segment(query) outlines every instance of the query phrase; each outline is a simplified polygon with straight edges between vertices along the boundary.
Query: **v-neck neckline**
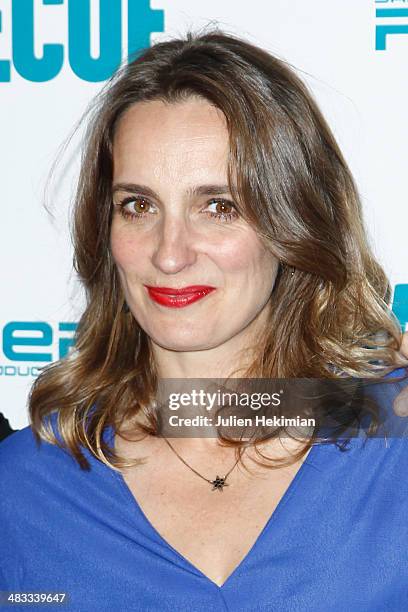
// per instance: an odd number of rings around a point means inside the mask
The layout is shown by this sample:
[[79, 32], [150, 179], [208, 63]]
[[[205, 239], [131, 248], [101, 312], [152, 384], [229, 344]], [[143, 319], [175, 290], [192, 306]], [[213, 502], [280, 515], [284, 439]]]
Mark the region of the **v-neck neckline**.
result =
[[[253, 555], [256, 548], [258, 548], [265, 534], [281, 513], [284, 507], [292, 497], [295, 491], [302, 480], [308, 468], [317, 466], [316, 458], [319, 454], [318, 451], [323, 445], [316, 442], [312, 447], [306, 458], [297, 471], [262, 529], [245, 555], [221, 585], [215, 582], [187, 558], [164, 538], [146, 515], [135, 496], [130, 489], [124, 478], [122, 473], [114, 470], [105, 466], [116, 484], [117, 484], [131, 506], [137, 511], [147, 528], [162, 545], [172, 551], [193, 573], [198, 574], [208, 583], [220, 590], [224, 590], [237, 576], [244, 566], [248, 564], [250, 559]], [[111, 447], [113, 447], [115, 434], [113, 427], [108, 427], [106, 434], [106, 440]], [[309, 462], [313, 457], [314, 463]]]

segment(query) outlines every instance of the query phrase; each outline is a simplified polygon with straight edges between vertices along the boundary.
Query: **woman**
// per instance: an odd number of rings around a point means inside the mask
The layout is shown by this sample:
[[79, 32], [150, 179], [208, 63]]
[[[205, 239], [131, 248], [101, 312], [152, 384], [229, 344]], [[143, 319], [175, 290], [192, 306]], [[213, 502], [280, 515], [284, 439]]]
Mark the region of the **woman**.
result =
[[[407, 362], [398, 352], [402, 334], [387, 306], [390, 286], [366, 241], [358, 195], [349, 170], [328, 127], [305, 86], [287, 65], [241, 39], [217, 31], [154, 45], [117, 74], [99, 100], [88, 130], [75, 210], [75, 267], [86, 289], [87, 306], [79, 324], [74, 353], [44, 371], [34, 384], [30, 399], [31, 427], [12, 435], [0, 448], [4, 488], [1, 519], [6, 526], [0, 570], [2, 590], [67, 593], [69, 610], [402, 610], [408, 602], [406, 528], [408, 455], [404, 438], [351, 440], [346, 453], [337, 443], [320, 444], [315, 434], [301, 440], [293, 436], [281, 443], [277, 435], [220, 444], [216, 437], [160, 437], [157, 404], [158, 381], [165, 379], [291, 378], [373, 378], [404, 373]], [[387, 385], [386, 409], [405, 383]]]

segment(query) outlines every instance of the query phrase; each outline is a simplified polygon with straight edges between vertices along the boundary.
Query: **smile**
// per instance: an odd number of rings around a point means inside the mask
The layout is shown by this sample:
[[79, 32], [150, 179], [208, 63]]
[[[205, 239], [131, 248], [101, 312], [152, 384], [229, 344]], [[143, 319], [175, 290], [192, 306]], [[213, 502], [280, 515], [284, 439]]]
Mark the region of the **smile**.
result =
[[215, 290], [216, 287], [196, 285], [180, 289], [176, 289], [164, 287], [156, 287], [146, 286], [149, 295], [152, 300], [161, 305], [173, 308], [181, 308], [189, 305], [203, 298], [210, 293]]

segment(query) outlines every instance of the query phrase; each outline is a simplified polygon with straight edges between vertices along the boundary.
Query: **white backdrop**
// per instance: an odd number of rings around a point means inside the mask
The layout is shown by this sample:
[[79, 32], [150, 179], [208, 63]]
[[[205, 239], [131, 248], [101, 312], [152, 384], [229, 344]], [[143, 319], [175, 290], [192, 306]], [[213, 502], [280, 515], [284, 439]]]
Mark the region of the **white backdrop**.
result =
[[[116, 29], [116, 38], [121, 37], [122, 58], [126, 58], [128, 51], [128, 12], [132, 12], [131, 45], [143, 40], [153, 42], [176, 36], [211, 23], [246, 38], [291, 63], [310, 87], [334, 132], [356, 179], [363, 202], [367, 225], [374, 250], [397, 290], [398, 303], [395, 309], [405, 329], [408, 318], [408, 276], [407, 255], [408, 217], [406, 181], [407, 144], [408, 140], [406, 69], [408, 61], [408, 0], [240, 0], [193, 2], [187, 0], [118, 0], [0, 0], [0, 51], [1, 245], [2, 297], [0, 304], [0, 366], [1, 410], [15, 429], [27, 425], [27, 395], [38, 369], [63, 354], [82, 307], [82, 297], [71, 270], [72, 254], [68, 231], [68, 215], [78, 164], [78, 137], [73, 140], [51, 181], [47, 177], [61, 145], [70, 134], [91, 99], [101, 88], [103, 81], [91, 82], [98, 77], [97, 61], [90, 69], [83, 58], [83, 78], [77, 74], [81, 41], [87, 38], [86, 6], [91, 10], [91, 58], [97, 59], [100, 53], [99, 32], [108, 26], [102, 11], [122, 9], [121, 22]], [[106, 64], [111, 60], [104, 49]], [[56, 53], [52, 63], [49, 52]], [[34, 22], [30, 24], [32, 5]], [[52, 214], [46, 213], [44, 201]]]

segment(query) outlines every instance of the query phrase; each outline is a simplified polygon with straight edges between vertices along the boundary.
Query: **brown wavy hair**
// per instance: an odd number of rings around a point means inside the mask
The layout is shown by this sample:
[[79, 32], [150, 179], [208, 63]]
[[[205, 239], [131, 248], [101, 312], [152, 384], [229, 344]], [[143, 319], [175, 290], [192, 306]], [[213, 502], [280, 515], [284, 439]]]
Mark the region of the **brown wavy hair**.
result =
[[[30, 421], [36, 437], [68, 449], [83, 469], [90, 469], [80, 445], [114, 470], [136, 463], [124, 460], [102, 438], [108, 425], [119, 431], [123, 423], [129, 423], [143, 413], [148, 423], [141, 433], [157, 434], [157, 416], [150, 406], [157, 388], [157, 374], [147, 335], [124, 305], [124, 296], [110, 249], [110, 232], [112, 213], [112, 142], [118, 121], [130, 106], [141, 101], [160, 100], [171, 103], [200, 95], [224, 113], [230, 140], [228, 176], [230, 190], [241, 214], [254, 227], [281, 264], [271, 298], [270, 320], [257, 346], [251, 366], [241, 374], [242, 378], [336, 378], [342, 376], [369, 378], [383, 376], [398, 365], [405, 365], [398, 353], [401, 342], [401, 329], [389, 308], [390, 284], [368, 245], [358, 192], [350, 171], [332, 133], [308, 89], [289, 64], [242, 39], [217, 29], [155, 44], [137, 55], [116, 73], [98, 97], [89, 117], [73, 219], [74, 267], [86, 292], [86, 307], [78, 324], [72, 353], [44, 369], [34, 383], [29, 398]], [[57, 412], [60, 441], [45, 417]], [[244, 443], [230, 441], [240, 454]], [[310, 446], [311, 442], [293, 460], [300, 458]]]

